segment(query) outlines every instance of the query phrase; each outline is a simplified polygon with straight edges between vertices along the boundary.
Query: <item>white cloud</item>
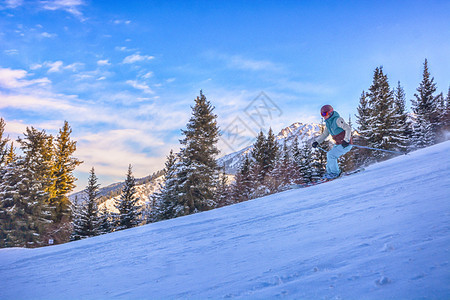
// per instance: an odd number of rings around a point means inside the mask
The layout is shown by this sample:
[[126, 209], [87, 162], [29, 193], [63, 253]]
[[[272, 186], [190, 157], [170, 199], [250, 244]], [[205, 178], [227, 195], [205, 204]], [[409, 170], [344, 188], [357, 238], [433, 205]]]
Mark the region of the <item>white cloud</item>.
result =
[[14, 70], [7, 68], [0, 68], [0, 86], [10, 89], [13, 88], [20, 88], [38, 84], [39, 85], [45, 85], [50, 83], [50, 80], [47, 78], [41, 78], [29, 80], [25, 78], [30, 75], [24, 70]]
[[7, 49], [9, 50], [4, 50], [4, 53], [7, 55], [18, 55], [19, 53], [20, 52], [16, 49]]
[[42, 7], [47, 10], [63, 10], [77, 17], [82, 18], [82, 14], [80, 10], [79, 9], [80, 6], [85, 5], [84, 1], [82, 0], [50, 0], [46, 1], [41, 1]]
[[204, 55], [210, 59], [216, 59], [220, 60], [224, 62], [228, 68], [243, 70], [250, 71], [282, 71], [284, 67], [268, 60], [257, 60], [239, 55], [231, 55], [213, 52], [208, 52]]
[[104, 66], [111, 65], [111, 63], [107, 60], [98, 60], [97, 63], [99, 66]]
[[123, 63], [128, 64], [132, 64], [138, 62], [146, 61], [154, 59], [154, 56], [142, 55], [141, 55], [138, 53], [131, 55], [124, 58]]
[[257, 71], [269, 70], [270, 71], [278, 70], [281, 68], [272, 62], [267, 60], [255, 60], [243, 57], [238, 55], [235, 55], [228, 58], [228, 64], [230, 67], [244, 70]]
[[146, 93], [150, 94], [154, 94], [154, 92], [147, 84], [138, 82], [139, 81], [133, 80], [129, 80], [125, 82], [127, 83], [127, 84], [137, 89], [141, 90]]
[[5, 0], [4, 3], [5, 7], [8, 8], [16, 8], [22, 5], [23, 5], [24, 0]]
[[83, 63], [76, 62], [68, 65], [63, 65], [65, 64], [61, 61], [57, 61], [53, 62], [49, 61], [47, 61], [41, 64], [34, 64], [30, 66], [31, 71], [32, 70], [37, 70], [41, 68], [45, 67], [49, 68], [48, 73], [52, 73], [61, 72], [64, 70], [68, 70], [74, 72], [78, 71], [79, 70], [84, 67]]
[[147, 79], [153, 77], [154, 73], [150, 71], [151, 72], [148, 72], [141, 77]]
[[129, 20], [114, 20], [114, 21], [113, 23], [118, 25], [123, 24], [127, 25], [131, 24], [131, 21]]
[[41, 37], [48, 38], [52, 38], [57, 36], [57, 34], [51, 34], [47, 32], [43, 32], [42, 34], [41, 32]]
[[56, 72], [60, 72], [61, 70], [62, 65], [63, 67], [63, 62], [61, 61], [56, 61], [54, 62], [47, 62], [46, 65], [47, 66], [49, 67], [48, 73]]

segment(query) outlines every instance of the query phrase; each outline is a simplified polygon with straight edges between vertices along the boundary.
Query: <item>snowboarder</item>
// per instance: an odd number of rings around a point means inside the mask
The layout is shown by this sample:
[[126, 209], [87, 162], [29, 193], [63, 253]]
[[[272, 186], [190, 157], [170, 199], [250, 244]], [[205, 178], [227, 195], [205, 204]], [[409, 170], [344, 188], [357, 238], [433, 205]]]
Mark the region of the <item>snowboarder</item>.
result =
[[331, 134], [336, 144], [331, 150], [327, 152], [327, 161], [325, 179], [332, 179], [341, 175], [341, 171], [338, 164], [338, 158], [351, 150], [351, 128], [337, 112], [333, 110], [332, 105], [324, 105], [321, 109], [321, 116], [325, 119], [326, 127], [324, 131], [311, 145], [315, 148], [327, 138]]

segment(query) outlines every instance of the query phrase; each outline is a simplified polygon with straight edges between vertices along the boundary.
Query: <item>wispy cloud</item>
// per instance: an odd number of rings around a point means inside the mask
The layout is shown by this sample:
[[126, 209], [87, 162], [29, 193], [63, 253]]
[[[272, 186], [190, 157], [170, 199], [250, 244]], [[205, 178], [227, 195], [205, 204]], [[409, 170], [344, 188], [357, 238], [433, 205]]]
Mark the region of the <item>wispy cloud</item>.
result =
[[269, 60], [260, 60], [247, 57], [240, 55], [232, 55], [210, 51], [204, 54], [209, 59], [218, 60], [224, 62], [227, 68], [249, 71], [282, 71], [284, 68], [280, 65], [273, 62]]
[[43, 32], [42, 34], [41, 32], [41, 37], [48, 38], [52, 38], [57, 37], [57, 34], [51, 34], [47, 32]]
[[97, 65], [102, 66], [112, 65], [111, 64], [107, 59], [105, 60], [99, 60], [97, 61]]
[[30, 67], [31, 70], [37, 70], [41, 68], [46, 67], [48, 68], [48, 73], [53, 73], [60, 72], [64, 70], [74, 71], [73, 72], [77, 71], [81, 68], [84, 67], [84, 64], [78, 62], [67, 65], [64, 65], [63, 61], [58, 61], [50, 62], [52, 61], [48, 61], [41, 64], [35, 64]]
[[[24, 1], [22, 0], [5, 0], [3, 5], [4, 5], [5, 8], [11, 8], [13, 9], [18, 7], [22, 5], [23, 5]], [[1, 10], [2, 6], [0, 3], [0, 8]]]
[[155, 58], [154, 56], [144, 55], [140, 55], [139, 53], [135, 53], [124, 58], [123, 63], [126, 64], [132, 64], [138, 62], [147, 61], [151, 60]]
[[119, 25], [123, 24], [127, 25], [131, 24], [131, 21], [129, 20], [121, 20], [117, 19], [119, 20], [114, 20], [113, 23], [117, 25]]
[[133, 80], [129, 80], [125, 82], [136, 89], [142, 90], [144, 93], [153, 94], [154, 94], [154, 92], [147, 84], [138, 82], [139, 81]]
[[42, 7], [47, 10], [62, 10], [67, 12], [81, 19], [83, 15], [79, 8], [85, 4], [83, 0], [55, 0], [49, 1], [51, 0], [48, 1], [41, 1]]

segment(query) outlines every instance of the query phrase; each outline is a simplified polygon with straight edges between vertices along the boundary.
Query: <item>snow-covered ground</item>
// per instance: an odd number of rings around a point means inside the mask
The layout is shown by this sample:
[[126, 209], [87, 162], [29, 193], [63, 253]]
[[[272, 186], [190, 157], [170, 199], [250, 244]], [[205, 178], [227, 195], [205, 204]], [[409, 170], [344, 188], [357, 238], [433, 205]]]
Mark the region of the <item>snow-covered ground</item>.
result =
[[0, 249], [0, 299], [113, 299], [233, 298], [360, 299], [450, 299], [450, 142], [447, 142], [372, 166], [364, 172], [310, 188], [288, 191], [228, 207], [58, 246], [35, 249]]

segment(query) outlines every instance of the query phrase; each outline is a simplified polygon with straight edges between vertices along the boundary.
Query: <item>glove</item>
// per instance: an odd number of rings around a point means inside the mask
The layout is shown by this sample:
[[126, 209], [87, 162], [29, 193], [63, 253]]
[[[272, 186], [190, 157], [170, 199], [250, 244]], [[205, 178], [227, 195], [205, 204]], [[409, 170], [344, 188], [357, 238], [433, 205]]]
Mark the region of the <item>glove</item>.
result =
[[349, 144], [349, 143], [344, 140], [342, 143], [342, 146], [345, 148], [350, 145]]
[[312, 143], [312, 147], [315, 148], [319, 146], [317, 145], [319, 145], [317, 141], [316, 141]]

